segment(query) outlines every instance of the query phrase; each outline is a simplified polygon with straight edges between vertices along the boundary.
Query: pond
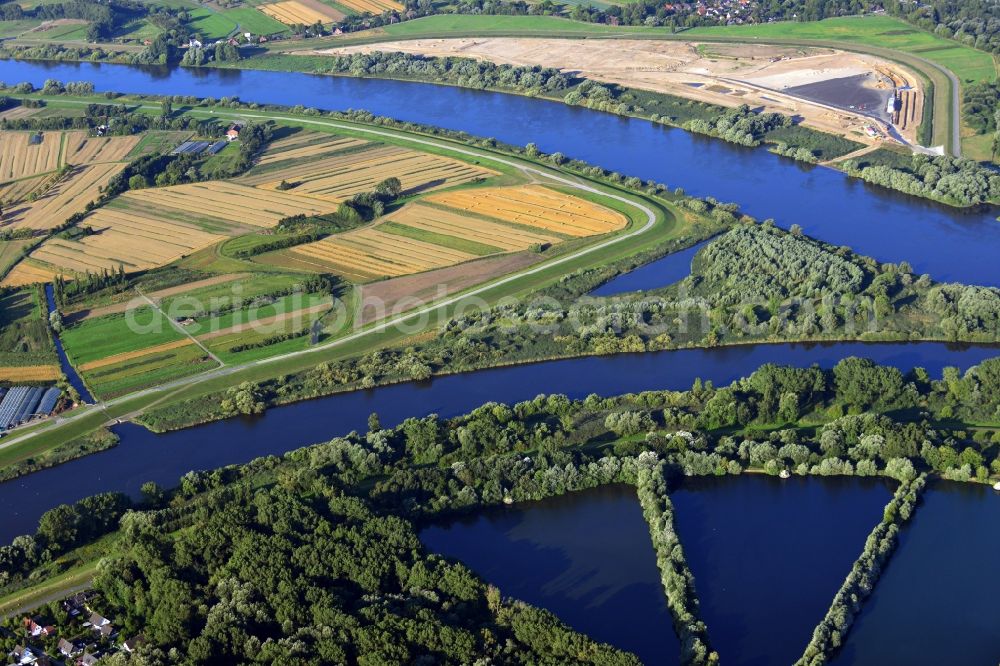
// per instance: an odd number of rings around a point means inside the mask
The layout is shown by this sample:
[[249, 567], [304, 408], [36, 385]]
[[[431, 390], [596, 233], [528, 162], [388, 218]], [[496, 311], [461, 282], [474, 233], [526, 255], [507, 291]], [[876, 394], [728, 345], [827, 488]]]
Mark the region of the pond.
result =
[[[754, 475], [713, 479], [688, 479], [672, 492], [678, 531], [692, 570], [712, 645], [723, 663], [750, 666], [793, 663], [800, 655], [892, 494], [887, 482], [857, 479], [779, 479]], [[420, 537], [428, 549], [462, 561], [505, 594], [550, 610], [574, 628], [634, 653], [648, 664], [678, 664], [679, 643], [672, 628], [648, 530], [632, 487], [610, 486], [511, 507], [492, 507], [468, 516], [442, 521], [422, 530]]]
[[902, 531], [898, 549], [856, 622], [842, 651], [832, 663], [836, 666], [878, 666], [889, 663], [906, 664], [910, 666], [939, 666], [943, 664], [995, 664], [1000, 658], [1000, 631], [998, 605], [1000, 601], [1000, 494], [985, 486], [940, 482], [929, 486], [911, 524]]

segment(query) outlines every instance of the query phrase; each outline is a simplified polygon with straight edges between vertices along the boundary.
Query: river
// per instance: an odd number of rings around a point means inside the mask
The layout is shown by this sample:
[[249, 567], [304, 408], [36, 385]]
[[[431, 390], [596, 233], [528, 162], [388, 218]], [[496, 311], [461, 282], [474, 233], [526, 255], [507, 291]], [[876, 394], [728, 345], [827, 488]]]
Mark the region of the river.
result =
[[995, 257], [1000, 256], [1000, 228], [996, 209], [960, 210], [876, 188], [828, 168], [805, 165], [772, 155], [763, 149], [749, 149], [679, 130], [545, 100], [420, 83], [333, 77], [281, 72], [170, 68], [136, 68], [123, 65], [0, 60], [0, 79], [9, 83], [28, 81], [40, 87], [46, 79], [93, 82], [99, 91], [186, 95], [217, 98], [234, 95], [245, 101], [338, 110], [357, 108], [404, 120], [435, 125], [520, 145], [535, 142], [543, 152], [560, 152], [618, 172], [683, 188], [690, 194], [739, 203], [744, 211], [759, 218], [774, 218], [780, 226], [801, 225], [807, 234], [885, 261], [909, 261], [918, 273], [928, 273], [938, 280], [1000, 286], [1000, 273], [994, 270]]
[[132, 423], [113, 428], [122, 440], [117, 447], [0, 484], [0, 543], [8, 542], [16, 535], [33, 532], [42, 513], [61, 503], [69, 503], [99, 492], [120, 491], [136, 495], [142, 483], [150, 480], [172, 487], [185, 472], [244, 462], [263, 455], [278, 454], [356, 430], [365, 431], [369, 414], [377, 412], [384, 427], [390, 427], [409, 417], [436, 413], [445, 417], [458, 415], [491, 400], [509, 403], [530, 399], [541, 393], [562, 393], [579, 400], [591, 393], [610, 395], [660, 389], [687, 389], [697, 377], [722, 385], [749, 374], [766, 362], [805, 367], [814, 364], [829, 368], [846, 356], [862, 356], [906, 370], [919, 366], [938, 377], [945, 366], [967, 367], [984, 359], [1000, 355], [999, 347], [981, 346], [962, 347], [936, 343], [883, 344], [833, 343], [817, 345], [790, 344], [754, 345], [579, 358], [499, 368], [439, 377], [427, 382], [398, 384], [366, 391], [355, 391], [271, 409], [260, 418], [234, 418], [158, 435]]

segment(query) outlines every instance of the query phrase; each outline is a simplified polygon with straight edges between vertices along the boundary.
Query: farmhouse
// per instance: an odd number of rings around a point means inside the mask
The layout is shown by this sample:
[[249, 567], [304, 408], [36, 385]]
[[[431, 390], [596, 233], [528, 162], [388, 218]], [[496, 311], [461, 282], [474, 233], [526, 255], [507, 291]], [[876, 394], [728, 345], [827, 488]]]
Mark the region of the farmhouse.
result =
[[242, 128], [239, 124], [234, 124], [228, 129], [226, 133], [226, 137], [228, 141], [233, 141], [238, 139], [240, 131]]

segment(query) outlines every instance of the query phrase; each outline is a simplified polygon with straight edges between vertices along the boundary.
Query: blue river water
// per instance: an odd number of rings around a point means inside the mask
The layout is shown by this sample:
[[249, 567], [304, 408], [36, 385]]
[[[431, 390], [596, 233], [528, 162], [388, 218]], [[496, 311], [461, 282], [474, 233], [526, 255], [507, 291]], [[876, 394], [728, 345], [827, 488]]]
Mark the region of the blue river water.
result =
[[260, 456], [281, 453], [367, 427], [367, 416], [376, 411], [387, 428], [409, 417], [436, 413], [445, 417], [461, 414], [489, 401], [510, 403], [530, 399], [541, 393], [562, 393], [579, 400], [591, 393], [610, 395], [661, 389], [687, 389], [697, 377], [722, 385], [749, 374], [766, 362], [802, 367], [814, 364], [829, 368], [846, 356], [861, 356], [906, 370], [921, 366], [936, 378], [947, 365], [965, 368], [1000, 354], [997, 346], [953, 346], [940, 343], [869, 344], [855, 343], [755, 345], [580, 358], [491, 369], [436, 378], [427, 382], [398, 384], [370, 390], [345, 393], [270, 409], [262, 417], [234, 418], [158, 435], [131, 423], [112, 428], [122, 437], [117, 447], [0, 484], [0, 544], [34, 530], [41, 513], [59, 504], [75, 501], [99, 492], [120, 491], [136, 495], [144, 482], [151, 480], [172, 487], [185, 472], [249, 461]]
[[681, 187], [690, 194], [739, 203], [744, 211], [759, 218], [774, 218], [780, 226], [801, 225], [807, 234], [888, 262], [908, 261], [918, 273], [928, 273], [938, 280], [1000, 286], [1000, 273], [993, 269], [1000, 252], [1000, 229], [996, 209], [960, 210], [873, 187], [833, 170], [801, 164], [772, 155], [763, 149], [751, 149], [634, 119], [629, 119], [550, 101], [419, 83], [332, 77], [282, 72], [199, 69], [136, 68], [122, 65], [0, 60], [0, 80], [10, 83], [28, 81], [40, 87], [46, 79], [93, 82], [98, 90], [221, 98], [227, 96], [260, 103], [309, 106], [329, 110], [362, 109], [403, 120], [435, 125], [520, 145], [535, 142], [543, 152], [560, 152], [618, 172]]

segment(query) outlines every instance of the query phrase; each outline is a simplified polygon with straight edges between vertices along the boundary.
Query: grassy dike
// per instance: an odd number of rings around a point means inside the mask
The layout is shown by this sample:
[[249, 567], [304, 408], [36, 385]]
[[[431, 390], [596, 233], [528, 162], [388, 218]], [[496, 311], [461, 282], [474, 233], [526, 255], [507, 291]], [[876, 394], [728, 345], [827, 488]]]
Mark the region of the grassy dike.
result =
[[[421, 133], [340, 120], [325, 119], [274, 111], [237, 111], [227, 107], [186, 108], [183, 113], [206, 118], [271, 120], [279, 124], [368, 138], [480, 163], [509, 173], [520, 172], [625, 213], [631, 221], [625, 230], [609, 238], [601, 238], [583, 247], [578, 245], [553, 253], [550, 259], [509, 276], [499, 278], [392, 319], [367, 326], [355, 332], [343, 334], [313, 348], [241, 365], [229, 366], [95, 405], [82, 407], [53, 422], [23, 435], [14, 433], [0, 443], [0, 469], [37, 456], [119, 420], [133, 418], [150, 408], [217, 392], [246, 381], [260, 381], [313, 367], [320, 363], [362, 355], [376, 349], [399, 345], [432, 329], [459, 310], [481, 302], [494, 304], [504, 299], [525, 296], [578, 269], [605, 264], [683, 237], [688, 225], [670, 203], [566, 172], [547, 164], [496, 151], [474, 148], [460, 142]], [[50, 98], [52, 107], [64, 106], [68, 108], [97, 101], [93, 98], [61, 98]], [[139, 103], [142, 110], [158, 114], [160, 105]], [[117, 100], [128, 103], [130, 97]], [[405, 325], [407, 333], [397, 329]]]

